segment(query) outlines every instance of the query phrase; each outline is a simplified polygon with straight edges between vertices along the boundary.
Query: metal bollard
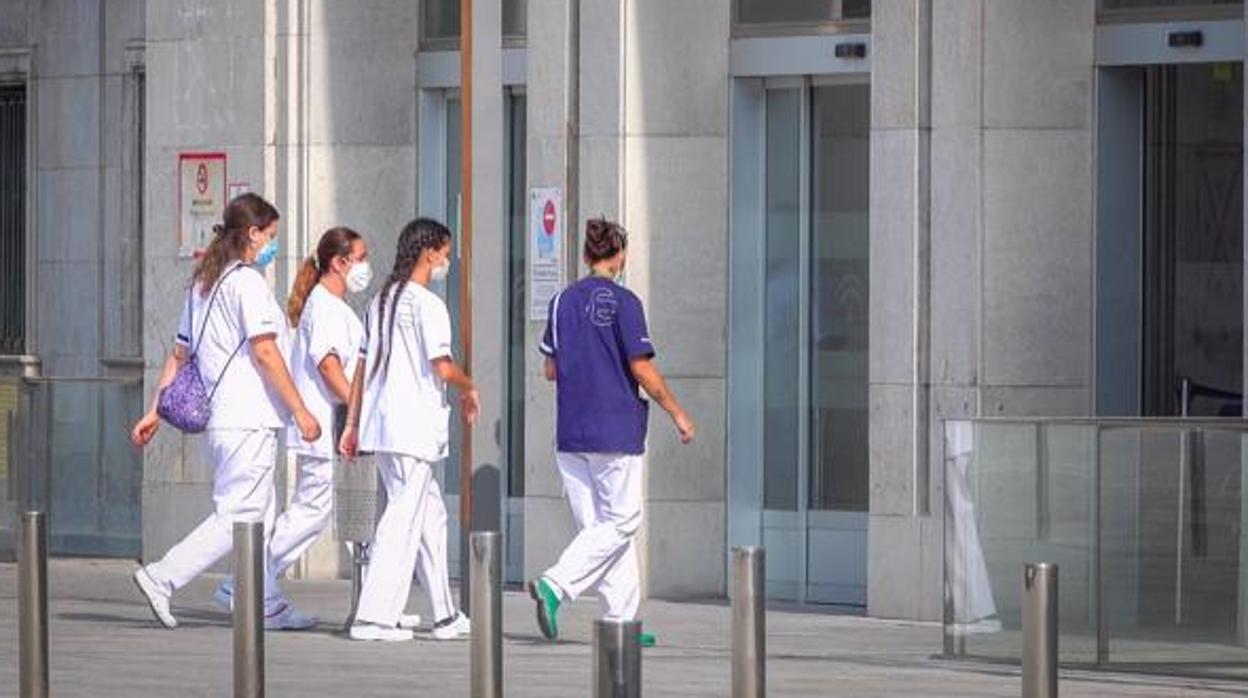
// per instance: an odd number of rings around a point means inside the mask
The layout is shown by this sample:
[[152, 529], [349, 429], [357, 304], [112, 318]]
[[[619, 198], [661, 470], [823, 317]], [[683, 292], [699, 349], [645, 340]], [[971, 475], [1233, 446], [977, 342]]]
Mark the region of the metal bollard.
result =
[[471, 555], [470, 588], [471, 607], [473, 611], [473, 631], [471, 637], [471, 697], [476, 698], [501, 698], [502, 694], [502, 620], [501, 565], [502, 537], [499, 531], [475, 531], [470, 534], [469, 546]]
[[49, 692], [47, 562], [47, 513], [40, 511], [26, 511], [19, 518], [18, 545], [19, 588], [19, 683], [21, 698], [46, 698]]
[[594, 626], [593, 698], [641, 698], [641, 652], [640, 637], [642, 626], [640, 621], [596, 620]]
[[348, 632], [354, 623], [360, 600], [362, 590], [364, 570], [369, 561], [369, 543], [350, 543], [352, 562], [351, 591], [351, 602], [350, 609], [343, 627], [343, 632]]
[[1058, 691], [1058, 566], [1051, 563], [1033, 563], [1024, 565], [1022, 618], [1023, 626], [1022, 672], [1022, 698], [1057, 698]]
[[761, 546], [734, 547], [734, 574], [732, 606], [732, 698], [762, 698], [765, 694], [766, 681], [765, 666], [766, 653], [765, 632], [765, 551]]
[[265, 557], [263, 522], [234, 522], [235, 578], [236, 582], [233, 617], [234, 671], [234, 698], [263, 698], [265, 690], [264, 659], [264, 581]]

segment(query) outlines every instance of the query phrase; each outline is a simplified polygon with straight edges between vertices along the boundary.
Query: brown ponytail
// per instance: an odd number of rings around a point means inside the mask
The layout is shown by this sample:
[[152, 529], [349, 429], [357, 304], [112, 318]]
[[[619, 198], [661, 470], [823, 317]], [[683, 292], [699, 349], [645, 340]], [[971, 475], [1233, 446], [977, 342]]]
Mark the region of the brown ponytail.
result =
[[280, 215], [273, 205], [254, 193], [247, 193], [234, 198], [225, 208], [222, 215], [222, 223], [215, 225], [213, 239], [193, 271], [193, 283], [199, 284], [201, 295], [207, 295], [230, 263], [241, 258], [249, 243], [248, 232], [253, 227], [263, 230], [278, 220]]
[[321, 275], [316, 266], [316, 260], [312, 257], [307, 257], [301, 265], [292, 287], [287, 306], [287, 315], [291, 327], [297, 327], [308, 296], [318, 281]]
[[350, 228], [339, 226], [328, 229], [321, 237], [318, 243], [315, 255], [305, 259], [301, 266], [292, 288], [287, 307], [287, 316], [292, 327], [298, 326], [309, 295], [324, 274], [329, 270], [334, 258], [351, 256], [353, 242], [362, 238], [360, 234]]

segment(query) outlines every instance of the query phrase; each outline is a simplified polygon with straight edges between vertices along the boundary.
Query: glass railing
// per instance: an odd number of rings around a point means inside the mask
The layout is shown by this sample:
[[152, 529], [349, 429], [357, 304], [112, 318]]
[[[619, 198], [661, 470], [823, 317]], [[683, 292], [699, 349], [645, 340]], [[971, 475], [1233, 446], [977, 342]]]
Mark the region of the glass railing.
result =
[[1055, 562], [1059, 567], [1060, 658], [1063, 663], [1172, 673], [1248, 677], [1248, 511], [1241, 486], [1248, 468], [1248, 423], [1240, 420], [1145, 420], [1111, 419], [1063, 420], [985, 419], [945, 423], [945, 594], [944, 647], [946, 655], [1016, 662], [1020, 656], [1022, 568], [1028, 562]]
[[53, 554], [138, 558], [141, 548], [141, 491], [143, 479], [142, 454], [130, 445], [127, 435], [131, 424], [143, 409], [142, 381], [138, 379], [87, 379], [0, 377], [0, 519], [0, 557], [13, 557], [13, 529], [17, 511], [37, 509], [49, 511], [49, 548]]

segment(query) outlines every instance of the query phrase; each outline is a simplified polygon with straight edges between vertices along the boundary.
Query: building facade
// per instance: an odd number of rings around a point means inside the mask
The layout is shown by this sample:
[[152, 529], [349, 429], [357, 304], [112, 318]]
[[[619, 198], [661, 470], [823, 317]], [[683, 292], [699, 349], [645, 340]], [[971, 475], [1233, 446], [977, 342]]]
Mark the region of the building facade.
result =
[[[779, 598], [862, 607], [871, 616], [936, 620], [942, 616], [944, 419], [974, 416], [1157, 416], [1183, 413], [1175, 382], [1187, 377], [1214, 396], [1191, 409], [1238, 416], [1243, 379], [1243, 177], [1245, 5], [1209, 0], [473, 0], [471, 81], [462, 79], [458, 3], [452, 0], [122, 0], [111, 2], [0, 0], [0, 289], [0, 365], [40, 365], [43, 375], [76, 379], [142, 377], [150, 389], [169, 348], [202, 212], [236, 191], [259, 191], [280, 208], [282, 256], [269, 274], [280, 298], [323, 229], [347, 224], [368, 236], [376, 270], [388, 269], [398, 229], [418, 213], [472, 226], [444, 292], [462, 330], [470, 330], [471, 371], [483, 390], [483, 420], [447, 462], [446, 490], [458, 502], [461, 454], [470, 445], [477, 525], [506, 531], [508, 578], [518, 581], [551, 564], [573, 530], [553, 461], [554, 391], [541, 376], [539, 271], [568, 281], [581, 273], [577, 230], [589, 216], [608, 215], [629, 229], [627, 285], [644, 299], [661, 367], [700, 427], [697, 443], [682, 448], [661, 412], [652, 413], [642, 567], [651, 597], [723, 597], [732, 545], [766, 544], [769, 591]], [[211, 472], [195, 441], [166, 430], [139, 460], [105, 438], [136, 415], [144, 398], [129, 394], [74, 415], [97, 473], [89, 488], [68, 478], [51, 496], [66, 509], [109, 498], [108, 512], [92, 514], [120, 531], [109, 545], [79, 535], [77, 552], [159, 555], [209, 510]], [[346, 561], [329, 539], [303, 564], [303, 575], [341, 574]], [[548, 198], [562, 246], [538, 246]], [[472, 103], [471, 148], [461, 151], [463, 108]], [[461, 191], [462, 168], [472, 168], [472, 191]], [[457, 279], [470, 273], [470, 306]]]

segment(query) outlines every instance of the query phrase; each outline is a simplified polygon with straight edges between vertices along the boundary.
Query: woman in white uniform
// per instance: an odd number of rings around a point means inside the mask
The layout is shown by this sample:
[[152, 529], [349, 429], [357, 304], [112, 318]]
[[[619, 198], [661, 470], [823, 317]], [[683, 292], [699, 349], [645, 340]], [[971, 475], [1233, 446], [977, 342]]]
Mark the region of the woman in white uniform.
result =
[[457, 610], [449, 585], [446, 548], [447, 512], [432, 468], [447, 457], [449, 412], [444, 390], [448, 383], [460, 391], [464, 419], [471, 425], [479, 412], [479, 396], [473, 383], [452, 359], [450, 319], [445, 303], [427, 287], [433, 281], [445, 279], [450, 266], [451, 232], [441, 223], [428, 219], [417, 219], [406, 226], [400, 236], [393, 270], [380, 293], [371, 301], [366, 316], [366, 340], [352, 385], [351, 402], [339, 449], [348, 459], [353, 458], [358, 447], [375, 453], [388, 500], [375, 532], [356, 617], [350, 631], [351, 639], [393, 641], [412, 639], [411, 631], [403, 627], [402, 617], [409, 595], [413, 573], [417, 566], [433, 612], [432, 638], [440, 640], [459, 638], [470, 633], [469, 619]]
[[[362, 293], [372, 281], [367, 245], [358, 232], [345, 227], [334, 227], [322, 234], [314, 254], [303, 262], [287, 303], [287, 317], [296, 331], [291, 351], [290, 368], [295, 385], [314, 417], [324, 426], [320, 439], [305, 443], [295, 425], [287, 429], [287, 447], [297, 458], [297, 477], [293, 499], [276, 522], [268, 547], [268, 565], [273, 578], [278, 578], [306, 552], [328, 525], [333, 505], [333, 462], [334, 448], [332, 428], [336, 408], [344, 408], [350, 397], [350, 383], [363, 335], [363, 326], [353, 309], [344, 300], [347, 293]], [[221, 606], [232, 610], [234, 585], [229, 579], [221, 584], [214, 597]], [[299, 625], [312, 626], [315, 619], [293, 611]], [[270, 594], [281, 594], [275, 584]]]
[[[213, 479], [214, 512], [159, 560], [137, 569], [133, 576], [157, 620], [168, 629], [178, 625], [170, 610], [170, 596], [231, 551], [234, 521], [264, 521], [267, 527], [273, 519], [274, 498], [273, 477], [277, 431], [285, 426], [284, 411], [288, 409], [304, 441], [313, 442], [321, 436], [321, 425], [306, 407], [292, 381], [278, 343], [286, 322], [260, 270], [276, 257], [278, 211], [260, 196], [246, 193], [229, 202], [223, 214], [223, 223], [214, 228], [214, 238], [195, 269], [172, 352], [165, 364], [156, 394], [172, 383], [177, 370], [194, 355], [213, 405], [204, 440], [215, 467]], [[149, 444], [161, 424], [155, 408], [159, 398], [133, 428], [132, 439], [137, 446]], [[288, 604], [266, 605], [266, 627], [284, 627], [292, 621]]]

